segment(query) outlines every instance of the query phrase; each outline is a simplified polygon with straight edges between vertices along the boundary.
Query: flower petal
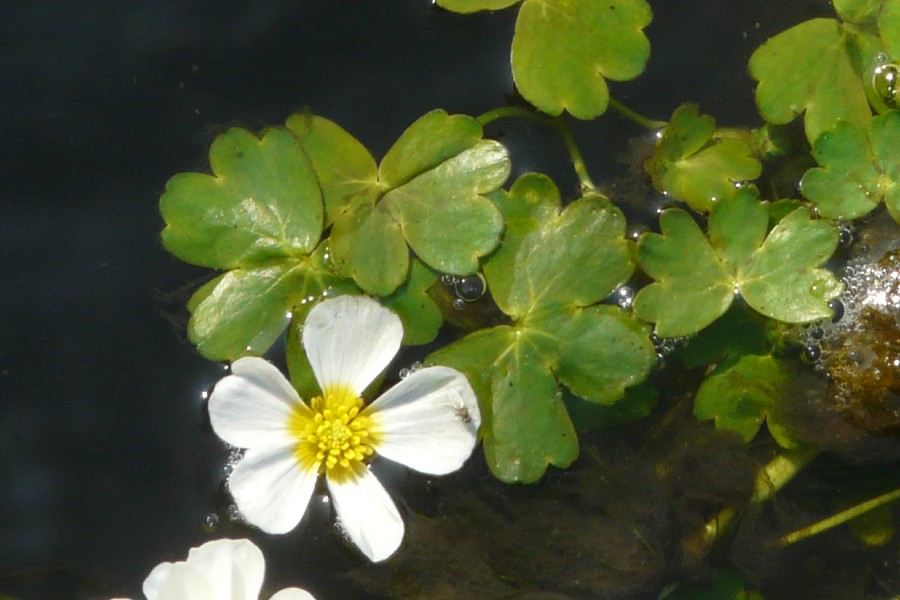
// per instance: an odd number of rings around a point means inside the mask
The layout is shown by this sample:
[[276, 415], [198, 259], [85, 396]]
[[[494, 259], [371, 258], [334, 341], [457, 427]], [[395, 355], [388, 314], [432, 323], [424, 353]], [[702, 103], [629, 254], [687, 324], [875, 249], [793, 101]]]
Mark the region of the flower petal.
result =
[[221, 539], [205, 543], [199, 547], [190, 549], [186, 563], [199, 572], [204, 574], [213, 587], [216, 600], [258, 600], [263, 581], [265, 569], [265, 561], [261, 550], [248, 540]]
[[270, 600], [315, 600], [314, 596], [308, 592], [300, 588], [287, 588], [278, 592], [271, 597]]
[[404, 532], [404, 524], [393, 501], [375, 476], [364, 467], [360, 465], [356, 476], [339, 482], [326, 477], [330, 495], [342, 528], [352, 542], [373, 562], [378, 562], [387, 558], [397, 550], [403, 538]]
[[285, 533], [295, 528], [304, 514], [314, 489], [317, 478], [318, 463], [308, 470], [302, 468], [293, 452], [293, 448], [283, 449], [248, 450], [241, 461], [236, 465], [228, 480], [229, 489], [242, 516], [250, 523], [268, 533]]
[[211, 582], [200, 572], [183, 562], [174, 563], [164, 562], [154, 568], [143, 583], [143, 592], [147, 600], [217, 600]]
[[311, 310], [304, 324], [302, 338], [306, 354], [321, 389], [348, 386], [358, 396], [391, 361], [399, 349], [403, 334], [402, 324], [396, 314], [366, 296], [341, 296], [321, 302]]
[[217, 435], [230, 445], [245, 448], [273, 448], [291, 445], [295, 441], [288, 431], [288, 424], [292, 413], [296, 410], [307, 410], [312, 419], [312, 411], [304, 404], [288, 381], [274, 365], [260, 358], [246, 357], [235, 361], [231, 367], [232, 373], [218, 382], [210, 396], [208, 406], [212, 426]]
[[477, 440], [477, 431], [481, 421], [476, 396], [463, 373], [447, 367], [430, 367], [416, 371], [398, 383], [365, 409], [364, 413], [376, 421], [379, 432], [376, 452], [380, 455], [424, 473], [443, 474], [457, 470], [470, 456]]

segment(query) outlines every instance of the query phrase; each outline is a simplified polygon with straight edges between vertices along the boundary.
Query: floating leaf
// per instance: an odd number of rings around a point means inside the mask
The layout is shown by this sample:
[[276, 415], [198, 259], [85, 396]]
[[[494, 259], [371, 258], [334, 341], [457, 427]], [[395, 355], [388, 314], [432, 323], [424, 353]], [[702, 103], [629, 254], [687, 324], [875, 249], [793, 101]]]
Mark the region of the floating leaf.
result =
[[565, 467], [577, 457], [578, 442], [560, 394], [560, 383], [590, 401], [611, 405], [623, 396], [627, 388], [642, 383], [655, 361], [655, 351], [649, 340], [649, 330], [616, 307], [594, 305], [631, 274], [632, 265], [624, 233], [625, 221], [620, 211], [602, 196], [592, 195], [577, 200], [560, 212], [559, 193], [547, 177], [526, 174], [513, 185], [512, 191], [494, 196], [510, 224], [506, 234], [511, 244], [485, 260], [484, 274], [498, 305], [515, 323], [482, 330], [432, 354], [428, 360], [457, 368], [467, 374], [481, 402], [485, 453], [491, 470], [502, 480], [528, 482], [537, 480], [549, 465]]
[[225, 269], [265, 264], [270, 261], [302, 257], [310, 253], [318, 243], [322, 228], [322, 200], [315, 174], [302, 149], [288, 132], [278, 129], [267, 130], [261, 139], [246, 130], [234, 128], [216, 138], [210, 149], [210, 163], [213, 175], [190, 173], [176, 175], [170, 179], [160, 200], [160, 211], [166, 223], [161, 239], [167, 250], [186, 262], [202, 266]]
[[876, 18], [885, 0], [832, 0], [835, 10], [843, 21], [858, 24], [867, 24], [873, 22]]
[[[482, 140], [481, 125], [473, 118], [437, 110], [426, 114], [410, 126], [387, 153], [376, 173], [373, 160], [364, 148], [342, 129], [320, 117], [295, 116], [288, 120], [288, 126], [307, 151], [325, 191], [329, 217], [334, 221], [330, 237], [333, 260], [339, 272], [353, 279], [367, 292], [383, 296], [393, 293], [404, 281], [409, 269], [409, 247], [429, 268], [462, 276], [478, 270], [479, 259], [497, 247], [503, 226], [501, 216], [492, 202], [484, 197], [504, 183], [510, 171], [508, 154], [502, 145], [492, 140]], [[351, 159], [344, 164], [345, 152]]]
[[871, 54], [877, 43], [870, 35], [831, 19], [820, 18], [801, 23], [771, 38], [754, 52], [749, 61], [750, 75], [759, 82], [756, 91], [756, 102], [762, 117], [770, 123], [781, 124], [789, 122], [805, 110], [804, 122], [807, 139], [812, 143], [823, 132], [832, 129], [840, 118], [866, 130], [870, 125], [871, 113], [862, 84], [861, 64], [867, 63], [871, 56], [865, 57], [860, 61], [857, 57], [860, 51]]
[[437, 5], [453, 12], [466, 14], [486, 10], [498, 10], [506, 8], [520, 1], [521, 0], [436, 0]]
[[878, 28], [885, 52], [895, 58], [900, 57], [900, 3], [896, 0], [885, 0], [878, 18]]
[[892, 110], [874, 118], [870, 134], [849, 123], [841, 122], [834, 130], [823, 133], [814, 144], [813, 154], [821, 167], [808, 170], [801, 182], [801, 193], [818, 204], [820, 214], [828, 218], [845, 220], [857, 218], [871, 212], [883, 199], [895, 221], [900, 222], [900, 136], [900, 111]]
[[298, 139], [314, 167], [322, 192], [326, 215], [325, 226], [331, 225], [336, 214], [347, 204], [371, 204], [377, 191], [377, 166], [366, 148], [350, 134], [332, 121], [315, 115], [299, 114], [287, 118], [286, 127]]
[[490, 196], [501, 212], [505, 225], [502, 243], [484, 264], [483, 271], [489, 283], [489, 288], [497, 305], [509, 315], [513, 309], [508, 305], [509, 297], [515, 274], [516, 257], [522, 242], [527, 235], [538, 229], [540, 224], [555, 217], [561, 211], [561, 201], [558, 190], [552, 180], [544, 175], [532, 173], [528, 173], [516, 180], [509, 192], [499, 190]]
[[169, 181], [159, 206], [166, 225], [161, 237], [165, 247], [181, 259], [194, 264], [229, 270], [197, 291], [187, 305], [192, 314], [188, 334], [203, 355], [214, 360], [232, 360], [245, 354], [263, 354], [282, 332], [295, 305], [308, 296], [317, 296], [340, 279], [330, 271], [321, 251], [310, 255], [319, 243], [323, 225], [323, 206], [319, 185], [310, 162], [292, 134], [282, 129], [270, 129], [260, 138], [245, 130], [234, 128], [215, 139], [210, 151], [211, 175], [190, 173], [176, 175]]
[[695, 396], [694, 415], [701, 420], [715, 419], [716, 428], [738, 433], [747, 443], [754, 438], [763, 421], [767, 419], [770, 432], [782, 447], [795, 448], [796, 443], [782, 425], [774, 418], [771, 409], [781, 401], [785, 394], [785, 384], [789, 376], [785, 365], [778, 359], [770, 355], [744, 355], [737, 360], [721, 366], [703, 381]]
[[679, 209], [665, 210], [660, 217], [661, 234], [644, 234], [638, 242], [637, 257], [643, 270], [657, 281], [638, 292], [633, 305], [639, 318], [656, 323], [655, 333], [661, 337], [676, 337], [696, 333], [722, 315], [732, 303], [735, 292], [739, 292], [753, 309], [773, 319], [793, 323], [809, 322], [831, 316], [827, 302], [841, 293], [843, 286], [831, 273], [818, 267], [829, 258], [837, 246], [838, 232], [834, 223], [811, 219], [806, 208], [797, 209], [785, 217], [765, 236], [768, 219], [765, 205], [758, 200], [754, 188], [744, 188], [735, 197], [717, 203], [709, 218], [709, 240], [690, 215]]
[[572, 116], [582, 119], [594, 118], [605, 112], [610, 97], [605, 79], [620, 81], [633, 79], [643, 72], [650, 50], [649, 42], [642, 30], [652, 21], [651, 7], [643, 0], [525, 0], [520, 9], [512, 45], [512, 66], [515, 83], [523, 97], [543, 112], [556, 116], [566, 109]]
[[752, 156], [753, 150], [743, 139], [715, 137], [715, 120], [707, 115], [700, 115], [697, 105], [687, 104], [676, 109], [657, 144], [653, 156], [645, 161], [645, 168], [657, 189], [685, 202], [696, 211], [708, 211], [717, 200], [733, 196], [736, 192], [736, 183], [755, 179], [760, 176], [762, 169], [761, 163]]
[[414, 259], [411, 263], [410, 274], [404, 283], [395, 293], [382, 299], [383, 305], [398, 313], [404, 328], [403, 345], [419, 345], [428, 343], [434, 340], [443, 322], [441, 311], [426, 291], [437, 281], [437, 275], [424, 266], [421, 261]]

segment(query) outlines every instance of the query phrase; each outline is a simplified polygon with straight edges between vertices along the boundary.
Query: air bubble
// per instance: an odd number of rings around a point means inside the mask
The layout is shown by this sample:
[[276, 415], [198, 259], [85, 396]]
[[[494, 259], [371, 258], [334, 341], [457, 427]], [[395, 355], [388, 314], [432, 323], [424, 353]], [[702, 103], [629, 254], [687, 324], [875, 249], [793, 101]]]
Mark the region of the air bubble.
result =
[[465, 308], [466, 302], [463, 300], [458, 298], [453, 301], [452, 306], [455, 310], [461, 310]]
[[218, 515], [215, 513], [209, 513], [203, 518], [202, 529], [205, 533], [212, 533], [216, 531], [219, 525], [220, 520]]
[[484, 277], [479, 273], [458, 279], [454, 284], [454, 291], [458, 299], [468, 302], [472, 302], [481, 298], [484, 294], [486, 290], [486, 283]]
[[843, 302], [836, 298], [835, 299], [829, 300], [827, 304], [829, 308], [833, 311], [833, 315], [831, 321], [833, 323], [839, 322], [844, 315], [845, 309]]
[[622, 308], [625, 309], [631, 306], [634, 298], [634, 292], [632, 288], [626, 286], [622, 286], [615, 291], [615, 300], [617, 305]]
[[423, 368], [423, 363], [417, 360], [408, 367], [402, 368], [399, 372], [399, 376], [402, 380], [419, 370]]
[[442, 274], [441, 277], [441, 281], [444, 285], [448, 286], [452, 286], [456, 283], [457, 279], [454, 275], [450, 274]]
[[819, 345], [814, 344], [810, 344], [805, 346], [801, 352], [801, 359], [805, 362], [812, 364], [819, 360], [821, 357], [821, 349]]
[[852, 226], [845, 224], [840, 227], [839, 232], [839, 242], [840, 246], [845, 248], [849, 246], [853, 243], [854, 239], [854, 232]]

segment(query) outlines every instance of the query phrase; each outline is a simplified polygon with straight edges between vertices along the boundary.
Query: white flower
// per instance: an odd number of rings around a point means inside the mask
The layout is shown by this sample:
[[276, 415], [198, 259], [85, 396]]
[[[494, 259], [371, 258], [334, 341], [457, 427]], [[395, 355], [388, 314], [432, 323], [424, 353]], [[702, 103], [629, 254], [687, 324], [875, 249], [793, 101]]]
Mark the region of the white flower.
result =
[[[264, 557], [258, 547], [248, 540], [222, 539], [208, 542], [190, 550], [186, 562], [163, 562], [153, 569], [143, 584], [143, 592], [148, 600], [258, 600], [264, 577], [265, 565]], [[299, 588], [287, 588], [276, 593], [270, 600], [315, 600], [311, 594]]]
[[306, 510], [319, 475], [323, 475], [340, 524], [352, 542], [372, 561], [382, 561], [395, 552], [402, 540], [405, 527], [393, 501], [366, 465], [375, 453], [427, 474], [445, 474], [459, 469], [474, 449], [480, 417], [474, 392], [463, 374], [448, 367], [429, 367], [414, 372], [365, 408], [361, 393], [391, 361], [400, 347], [403, 330], [398, 316], [368, 297], [343, 296], [321, 302], [310, 311], [302, 331], [302, 343], [322, 393], [305, 404], [284, 376], [266, 360], [250, 357], [233, 362], [230, 375], [218, 382], [208, 401], [212, 428], [227, 444], [248, 449], [229, 477], [229, 489], [244, 519], [268, 533], [285, 533], [296, 527]]

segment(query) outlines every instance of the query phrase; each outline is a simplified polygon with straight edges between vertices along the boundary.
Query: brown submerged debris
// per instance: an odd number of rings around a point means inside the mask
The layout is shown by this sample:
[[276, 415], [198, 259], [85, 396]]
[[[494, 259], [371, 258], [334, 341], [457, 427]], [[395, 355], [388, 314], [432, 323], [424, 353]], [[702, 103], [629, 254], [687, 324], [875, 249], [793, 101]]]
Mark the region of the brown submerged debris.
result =
[[382, 566], [357, 570], [350, 576], [364, 588], [402, 600], [427, 597], [435, 600], [465, 598], [593, 599], [616, 600], [655, 598], [666, 583], [683, 576], [704, 578], [708, 573], [704, 555], [694, 550], [696, 537], [707, 519], [726, 503], [745, 505], [751, 493], [757, 468], [740, 440], [682, 414], [664, 434], [648, 440], [624, 440], [621, 436], [583, 437], [582, 457], [570, 470], [549, 472], [540, 483], [525, 486], [503, 484], [485, 473], [476, 482], [465, 485], [451, 483], [441, 493], [441, 507], [433, 517], [408, 512], [406, 549]]
[[840, 340], [836, 348], [831, 349], [826, 363], [831, 377], [827, 390], [827, 398], [856, 426], [876, 436], [897, 436], [900, 432], [900, 328], [894, 318], [871, 308], [866, 307], [860, 313], [858, 320], [861, 329], [849, 333]]

